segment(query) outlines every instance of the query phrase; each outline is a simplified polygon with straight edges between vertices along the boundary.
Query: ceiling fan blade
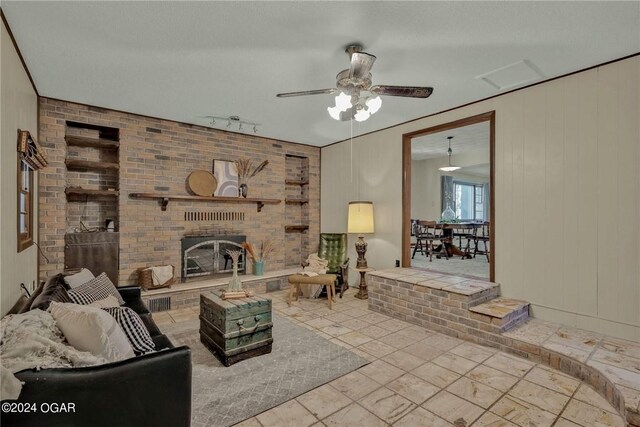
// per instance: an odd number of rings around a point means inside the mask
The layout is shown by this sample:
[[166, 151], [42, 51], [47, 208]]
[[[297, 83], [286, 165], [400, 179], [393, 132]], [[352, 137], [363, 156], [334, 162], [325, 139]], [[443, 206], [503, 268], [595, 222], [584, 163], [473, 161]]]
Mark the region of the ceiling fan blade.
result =
[[338, 90], [334, 88], [329, 88], [331, 89], [324, 89], [304, 91], [295, 92], [281, 93], [280, 93], [275, 96], [284, 98], [286, 97], [290, 97], [310, 95], [326, 94], [330, 94], [334, 93]]
[[396, 86], [381, 85], [371, 86], [370, 90], [380, 95], [389, 96], [405, 97], [422, 98], [427, 98], [431, 95], [433, 91], [433, 87]]
[[373, 65], [376, 59], [376, 56], [363, 52], [355, 52], [351, 54], [351, 60], [349, 77], [358, 79], [368, 77], [369, 72]]

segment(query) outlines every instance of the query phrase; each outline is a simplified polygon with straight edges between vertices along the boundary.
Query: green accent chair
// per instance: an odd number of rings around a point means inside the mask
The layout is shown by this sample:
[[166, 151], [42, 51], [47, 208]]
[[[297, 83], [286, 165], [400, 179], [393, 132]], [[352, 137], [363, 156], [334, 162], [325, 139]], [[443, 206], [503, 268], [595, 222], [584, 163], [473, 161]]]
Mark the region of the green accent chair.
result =
[[327, 270], [327, 274], [334, 274], [337, 276], [336, 283], [336, 289], [340, 289], [340, 299], [348, 288], [348, 271], [349, 259], [347, 255], [347, 233], [321, 233], [318, 250], [318, 257], [329, 261]]

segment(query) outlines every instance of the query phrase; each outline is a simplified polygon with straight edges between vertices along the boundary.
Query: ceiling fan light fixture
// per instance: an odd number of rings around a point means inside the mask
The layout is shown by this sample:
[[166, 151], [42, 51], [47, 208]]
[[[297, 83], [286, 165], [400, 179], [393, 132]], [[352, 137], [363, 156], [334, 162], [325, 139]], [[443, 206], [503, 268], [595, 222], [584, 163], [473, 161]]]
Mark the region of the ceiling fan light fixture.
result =
[[370, 98], [366, 101], [366, 105], [369, 113], [372, 115], [376, 113], [381, 107], [382, 103], [380, 96], [377, 96]]
[[330, 116], [335, 120], [340, 120], [340, 114], [342, 110], [341, 110], [337, 107], [328, 107], [327, 110]]
[[336, 108], [338, 108], [340, 112], [341, 111], [345, 111], [353, 106], [351, 100], [351, 96], [350, 96], [343, 92], [339, 92], [341, 93], [339, 95], [335, 97], [336, 104]]
[[358, 110], [354, 116], [354, 119], [359, 122], [361, 122], [367, 120], [370, 116], [371, 114], [366, 109], [362, 108], [363, 109]]

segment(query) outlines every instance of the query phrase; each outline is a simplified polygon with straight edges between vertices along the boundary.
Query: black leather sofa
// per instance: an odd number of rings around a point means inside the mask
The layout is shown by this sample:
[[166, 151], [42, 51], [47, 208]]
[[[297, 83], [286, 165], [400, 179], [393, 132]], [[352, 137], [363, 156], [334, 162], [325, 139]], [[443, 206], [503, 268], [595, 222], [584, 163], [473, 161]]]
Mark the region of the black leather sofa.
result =
[[[3, 427], [16, 426], [93, 426], [165, 426], [169, 427], [189, 426], [191, 414], [191, 352], [188, 346], [175, 347], [166, 336], [161, 333], [141, 298], [140, 288], [135, 286], [117, 288], [127, 305], [139, 314], [148, 330], [156, 346], [156, 352], [117, 362], [97, 366], [77, 368], [63, 368], [20, 371], [14, 375], [24, 383], [19, 399], [14, 401], [3, 401], [0, 423]], [[20, 409], [20, 404], [27, 404], [31, 412], [18, 412], [6, 412], [7, 403], [16, 403], [15, 409]], [[68, 404], [73, 404], [73, 411]]]

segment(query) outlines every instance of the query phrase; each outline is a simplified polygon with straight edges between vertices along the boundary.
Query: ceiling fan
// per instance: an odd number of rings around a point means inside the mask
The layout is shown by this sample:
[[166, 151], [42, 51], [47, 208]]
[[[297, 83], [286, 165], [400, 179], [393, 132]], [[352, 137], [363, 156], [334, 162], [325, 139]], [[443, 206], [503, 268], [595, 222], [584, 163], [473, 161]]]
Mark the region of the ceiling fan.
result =
[[354, 118], [358, 121], [363, 121], [379, 110], [381, 103], [380, 95], [389, 96], [419, 98], [428, 98], [433, 92], [433, 87], [372, 85], [372, 76], [370, 71], [377, 57], [362, 51], [362, 45], [351, 45], [346, 48], [346, 52], [350, 57], [350, 68], [340, 71], [336, 77], [336, 88], [280, 93], [276, 95], [283, 98], [308, 95], [329, 94], [340, 93], [336, 97], [336, 107], [328, 107], [329, 115], [336, 120], [347, 121]]

